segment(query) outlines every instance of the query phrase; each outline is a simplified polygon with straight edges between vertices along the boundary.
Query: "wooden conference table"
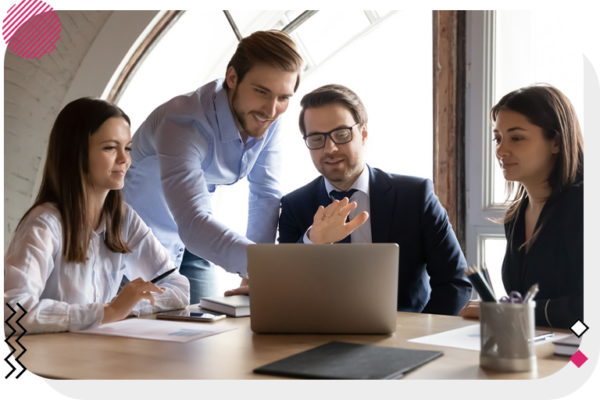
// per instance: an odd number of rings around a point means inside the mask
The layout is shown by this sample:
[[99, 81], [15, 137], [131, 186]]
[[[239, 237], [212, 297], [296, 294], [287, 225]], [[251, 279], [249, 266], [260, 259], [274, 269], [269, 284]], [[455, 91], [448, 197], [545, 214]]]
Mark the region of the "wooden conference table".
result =
[[57, 379], [284, 379], [272, 376], [254, 374], [252, 370], [263, 365], [332, 341], [340, 341], [381, 346], [444, 351], [443, 356], [404, 376], [403, 379], [534, 379], [551, 375], [561, 369], [569, 362], [569, 358], [552, 356], [553, 345], [548, 343], [536, 347], [538, 358], [538, 373], [504, 373], [481, 368], [479, 364], [479, 352], [448, 347], [443, 347], [407, 342], [407, 340], [474, 324], [479, 322], [458, 317], [399, 312], [397, 317], [398, 327], [394, 335], [346, 335], [274, 334], [254, 334], [250, 328], [250, 318], [228, 318], [216, 323], [238, 328], [227, 332], [186, 343], [182, 343], [71, 333], [25, 335], [21, 340], [27, 351], [20, 359], [28, 370], [43, 377]]

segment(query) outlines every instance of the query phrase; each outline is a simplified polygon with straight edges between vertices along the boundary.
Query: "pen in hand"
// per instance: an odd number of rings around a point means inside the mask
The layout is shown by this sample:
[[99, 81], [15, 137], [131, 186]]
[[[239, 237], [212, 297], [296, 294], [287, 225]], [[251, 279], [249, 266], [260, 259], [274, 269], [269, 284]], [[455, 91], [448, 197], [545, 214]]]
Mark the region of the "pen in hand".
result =
[[151, 283], [155, 284], [157, 283], [175, 271], [178, 268], [174, 268], [162, 274], [150, 281]]
[[[169, 270], [166, 272], [151, 280], [150, 282], [154, 284], [158, 283], [160, 281], [175, 271], [178, 268], [171, 268], [173, 269]], [[119, 295], [120, 291], [120, 288], [115, 296], [115, 297]]]

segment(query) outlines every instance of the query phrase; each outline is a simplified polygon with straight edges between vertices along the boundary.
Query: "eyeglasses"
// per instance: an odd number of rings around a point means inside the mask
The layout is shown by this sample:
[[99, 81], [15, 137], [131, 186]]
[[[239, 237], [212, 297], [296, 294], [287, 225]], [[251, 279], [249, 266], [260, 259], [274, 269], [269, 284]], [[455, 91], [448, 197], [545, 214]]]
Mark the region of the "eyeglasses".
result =
[[327, 138], [328, 137], [336, 144], [344, 144], [352, 141], [353, 136], [352, 133], [353, 128], [361, 123], [359, 123], [347, 128], [337, 128], [329, 132], [325, 133], [317, 133], [309, 135], [304, 134], [304, 140], [308, 148], [311, 150], [321, 149], [321, 148], [325, 147]]

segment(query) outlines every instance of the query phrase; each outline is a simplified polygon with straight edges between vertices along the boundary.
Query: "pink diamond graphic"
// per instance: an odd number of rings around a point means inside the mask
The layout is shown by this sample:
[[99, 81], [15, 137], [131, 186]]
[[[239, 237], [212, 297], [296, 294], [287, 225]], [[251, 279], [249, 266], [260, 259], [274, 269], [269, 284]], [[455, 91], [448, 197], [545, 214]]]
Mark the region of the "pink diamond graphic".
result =
[[570, 359], [579, 369], [588, 359], [582, 352], [578, 350]]

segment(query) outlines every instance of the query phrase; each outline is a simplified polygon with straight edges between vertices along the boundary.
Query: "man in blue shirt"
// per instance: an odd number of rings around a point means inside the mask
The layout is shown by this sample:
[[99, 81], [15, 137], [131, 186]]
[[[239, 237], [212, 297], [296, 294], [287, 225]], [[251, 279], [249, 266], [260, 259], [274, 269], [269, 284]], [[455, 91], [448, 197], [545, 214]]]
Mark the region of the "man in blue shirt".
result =
[[368, 139], [367, 112], [360, 98], [348, 88], [340, 85], [326, 85], [306, 95], [301, 101], [300, 128], [314, 164], [322, 176], [282, 198], [282, 208], [279, 224], [279, 242], [284, 243], [311, 243], [320, 244], [336, 242], [359, 243], [397, 243], [400, 249], [397, 310], [404, 311], [456, 315], [469, 300], [472, 286], [465, 275], [466, 262], [446, 214], [434, 192], [432, 182], [427, 179], [391, 174], [369, 166], [364, 162], [364, 147]]
[[[256, 242], [272, 244], [275, 240], [280, 200], [281, 140], [281, 126], [280, 115], [286, 111], [290, 99], [299, 85], [302, 60], [292, 39], [281, 31], [271, 30], [255, 32], [241, 41], [228, 65], [225, 78], [211, 82], [190, 93], [176, 97], [155, 109], [140, 127], [133, 138], [131, 164], [123, 191], [125, 201], [131, 205], [170, 253], [172, 261], [190, 281], [191, 303], [197, 303], [201, 297], [219, 295], [215, 290], [214, 262], [230, 272], [241, 274], [245, 286], [247, 275], [246, 246]], [[250, 191], [247, 236], [240, 235], [212, 217], [211, 197], [218, 185], [231, 185], [244, 177], [248, 178]]]

